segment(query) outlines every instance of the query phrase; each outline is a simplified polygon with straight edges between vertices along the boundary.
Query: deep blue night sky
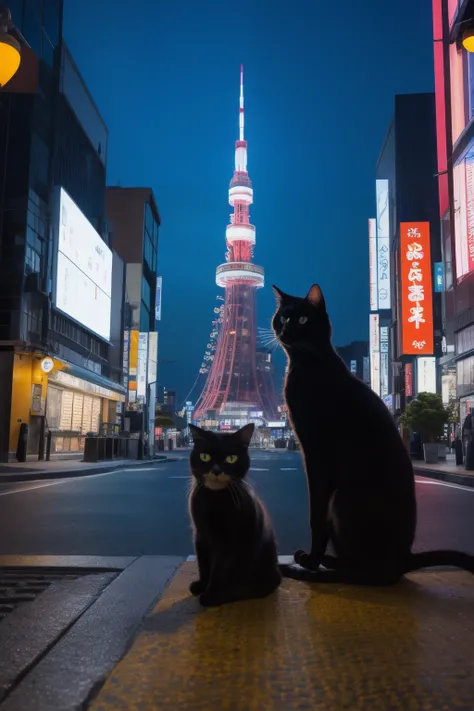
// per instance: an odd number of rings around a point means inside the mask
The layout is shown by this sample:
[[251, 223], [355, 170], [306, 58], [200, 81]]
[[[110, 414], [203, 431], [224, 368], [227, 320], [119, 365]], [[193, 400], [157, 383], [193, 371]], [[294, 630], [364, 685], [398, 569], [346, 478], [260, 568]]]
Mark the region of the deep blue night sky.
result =
[[216, 295], [223, 292], [215, 285], [215, 267], [225, 259], [225, 227], [231, 210], [226, 198], [234, 163], [234, 143], [238, 136], [239, 63], [245, 66], [246, 136], [249, 146], [249, 173], [255, 189], [251, 220], [257, 229], [256, 262], [266, 268], [266, 287], [258, 295], [258, 323], [268, 327], [274, 305], [272, 282], [288, 292], [303, 295], [315, 280], [322, 285], [332, 318], [336, 345], [368, 337], [368, 277], [367, 220], [375, 211], [374, 171], [378, 153], [391, 118], [394, 94], [433, 91], [431, 0], [398, 0], [392, 4], [375, 0], [243, 0], [233, 4], [218, 0], [134, 0], [65, 0], [64, 36], [109, 129], [108, 183], [125, 186], [153, 186], [162, 218], [159, 260], [163, 283], [163, 318], [160, 331], [160, 357], [179, 361], [161, 367], [160, 380], [184, 397], [195, 378], [207, 342]]

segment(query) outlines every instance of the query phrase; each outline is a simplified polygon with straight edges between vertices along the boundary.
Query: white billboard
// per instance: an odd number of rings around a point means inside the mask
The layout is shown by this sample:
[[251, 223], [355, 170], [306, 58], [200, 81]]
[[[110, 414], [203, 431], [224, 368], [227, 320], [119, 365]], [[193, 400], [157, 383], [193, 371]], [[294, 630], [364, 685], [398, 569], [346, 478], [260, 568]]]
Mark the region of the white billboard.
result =
[[155, 320], [160, 322], [161, 318], [161, 314], [162, 292], [162, 277], [157, 275], [156, 284], [155, 309]]
[[55, 304], [57, 308], [88, 329], [106, 340], [110, 339], [112, 273], [112, 252], [68, 194], [61, 187], [59, 199], [58, 232], [58, 246], [55, 291]]
[[387, 310], [391, 308], [391, 290], [390, 267], [390, 231], [389, 208], [389, 180], [376, 180], [376, 212], [377, 240], [377, 296], [378, 310]]
[[149, 334], [146, 332], [140, 332], [138, 338], [138, 352], [137, 375], [137, 386], [136, 390], [137, 394], [137, 400], [140, 404], [146, 402], [147, 390], [148, 357], [148, 338]]
[[422, 392], [435, 393], [437, 392], [436, 385], [436, 357], [419, 357], [416, 359], [417, 367], [417, 394]]
[[380, 346], [379, 339], [380, 335], [379, 324], [379, 314], [369, 314], [369, 326], [370, 342], [369, 346], [370, 350], [370, 382], [372, 390], [378, 395], [380, 396]]
[[148, 341], [149, 345], [148, 352], [148, 384], [156, 383], [157, 379], [158, 345], [158, 332], [150, 332]]
[[377, 249], [376, 218], [370, 218], [368, 222], [369, 228], [369, 283], [370, 305], [370, 311], [377, 311], [378, 307], [377, 282]]

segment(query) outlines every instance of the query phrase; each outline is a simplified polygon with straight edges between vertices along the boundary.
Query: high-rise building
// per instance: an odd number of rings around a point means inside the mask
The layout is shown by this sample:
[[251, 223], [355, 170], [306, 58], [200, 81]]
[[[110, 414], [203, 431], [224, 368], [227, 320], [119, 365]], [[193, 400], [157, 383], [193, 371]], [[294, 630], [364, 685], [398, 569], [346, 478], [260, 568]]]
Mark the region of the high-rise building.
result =
[[474, 55], [469, 38], [474, 27], [474, 3], [470, 0], [433, 0], [433, 42], [435, 77], [437, 147], [438, 162], [437, 172], [439, 195], [438, 223], [441, 229], [442, 247], [442, 258], [435, 274], [435, 283], [442, 296], [442, 353], [439, 360], [442, 397], [445, 404], [458, 400], [460, 421], [464, 422], [465, 418], [474, 407], [474, 123]]
[[395, 95], [393, 117], [381, 149], [376, 168], [374, 215], [369, 221], [369, 235], [370, 313], [369, 317], [371, 385], [393, 414], [405, 411], [405, 402], [422, 390], [436, 390], [436, 357], [441, 355], [441, 298], [433, 287], [432, 273], [441, 258], [438, 190], [433, 177], [436, 173], [435, 101], [433, 93]]
[[345, 346], [337, 347], [336, 350], [339, 355], [342, 359], [351, 373], [368, 384], [370, 384], [370, 372], [369, 349], [369, 345], [368, 341], [354, 341]]
[[106, 209], [110, 230], [111, 243], [125, 264], [125, 305], [123, 363], [127, 393], [125, 408], [125, 426], [132, 432], [148, 432], [151, 453], [153, 451], [158, 359], [158, 341], [157, 322], [160, 318], [161, 304], [161, 278], [157, 275], [160, 216], [152, 189], [139, 187], [125, 188], [113, 186], [106, 189]]
[[108, 130], [62, 38], [62, 0], [37, 0], [33, 3], [14, 1], [10, 3], [13, 22], [30, 46], [23, 49], [20, 70], [0, 92], [0, 375], [3, 390], [0, 406], [0, 458], [3, 462], [15, 454], [19, 440], [28, 430], [27, 451], [31, 455], [43, 453], [45, 428], [53, 433], [53, 452], [81, 452], [86, 432], [98, 432], [102, 423], [116, 424], [125, 396], [119, 362], [114, 363], [114, 354], [121, 350], [122, 271], [109, 246], [105, 209], [105, 197]]
[[255, 227], [250, 223], [249, 208], [253, 201], [253, 191], [247, 168], [247, 142], [244, 137], [244, 112], [243, 67], [241, 67], [240, 78], [239, 135], [235, 148], [235, 170], [229, 189], [229, 202], [234, 210], [226, 230], [226, 263], [217, 267], [216, 284], [225, 289], [225, 300], [221, 310], [221, 322], [217, 344], [204, 388], [197, 404], [194, 419], [198, 421], [224, 421], [225, 427], [239, 426], [250, 420], [262, 417], [262, 413], [271, 418], [275, 417], [276, 407], [271, 396], [263, 399], [257, 372], [255, 291], [264, 286], [264, 269], [252, 262], [256, 236]]

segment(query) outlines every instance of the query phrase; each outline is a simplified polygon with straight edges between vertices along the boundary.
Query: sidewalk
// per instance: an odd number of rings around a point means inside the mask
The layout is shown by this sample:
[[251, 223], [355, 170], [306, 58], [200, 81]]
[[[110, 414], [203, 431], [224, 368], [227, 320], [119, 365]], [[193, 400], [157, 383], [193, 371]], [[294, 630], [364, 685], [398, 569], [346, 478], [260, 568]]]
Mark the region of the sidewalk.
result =
[[126, 468], [134, 468], [161, 463], [169, 459], [166, 455], [157, 455], [152, 459], [137, 460], [127, 459], [121, 459], [111, 460], [94, 463], [90, 463], [78, 460], [30, 461], [24, 463], [14, 462], [6, 464], [0, 464], [0, 483], [20, 482], [64, 478], [80, 477], [109, 472]]
[[416, 474], [424, 476], [470, 487], [474, 487], [474, 471], [466, 471], [464, 464], [456, 466], [455, 461], [455, 455], [448, 454], [446, 461], [441, 461], [436, 464], [428, 464], [423, 461], [417, 460], [413, 460], [413, 466]]
[[144, 711], [158, 709], [162, 711], [289, 711], [293, 710], [332, 711], [388, 711], [471, 709], [474, 696], [474, 678], [470, 639], [474, 631], [474, 581], [469, 574], [454, 572], [422, 573], [414, 575], [395, 588], [377, 589], [335, 586], [314, 586], [286, 580], [276, 595], [265, 600], [240, 603], [204, 611], [188, 592], [189, 583], [196, 578], [196, 563], [186, 562], [179, 570], [148, 618], [129, 652], [112, 673], [90, 708], [94, 711]]
[[426, 571], [410, 575], [396, 587], [378, 589], [334, 585], [313, 585], [285, 579], [276, 594], [264, 600], [242, 602], [206, 610], [188, 592], [189, 583], [196, 578], [196, 562], [173, 556], [148, 556], [124, 558], [0, 556], [0, 573], [28, 577], [33, 592], [39, 579], [50, 581], [46, 590], [19, 604], [0, 623], [0, 711], [11, 711], [215, 711], [442, 711], [449, 710], [472, 711], [474, 695], [474, 665], [471, 648], [474, 631], [474, 578], [469, 574], [456, 571]]

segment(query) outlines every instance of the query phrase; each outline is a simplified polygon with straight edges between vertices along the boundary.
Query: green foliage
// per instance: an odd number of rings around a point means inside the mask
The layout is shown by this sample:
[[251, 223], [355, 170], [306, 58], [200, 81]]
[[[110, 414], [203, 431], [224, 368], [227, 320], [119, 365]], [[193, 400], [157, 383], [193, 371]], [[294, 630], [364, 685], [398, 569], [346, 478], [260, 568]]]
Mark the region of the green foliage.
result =
[[448, 416], [448, 423], [457, 423], [460, 421], [460, 417], [459, 402], [455, 400], [451, 400], [447, 406]]
[[437, 394], [423, 392], [418, 394], [416, 398], [409, 403], [405, 411], [401, 417], [401, 423], [412, 432], [417, 432], [421, 434], [422, 440], [425, 443], [435, 442], [443, 435], [444, 427], [447, 423], [451, 414], [450, 410], [444, 407], [441, 396]]

